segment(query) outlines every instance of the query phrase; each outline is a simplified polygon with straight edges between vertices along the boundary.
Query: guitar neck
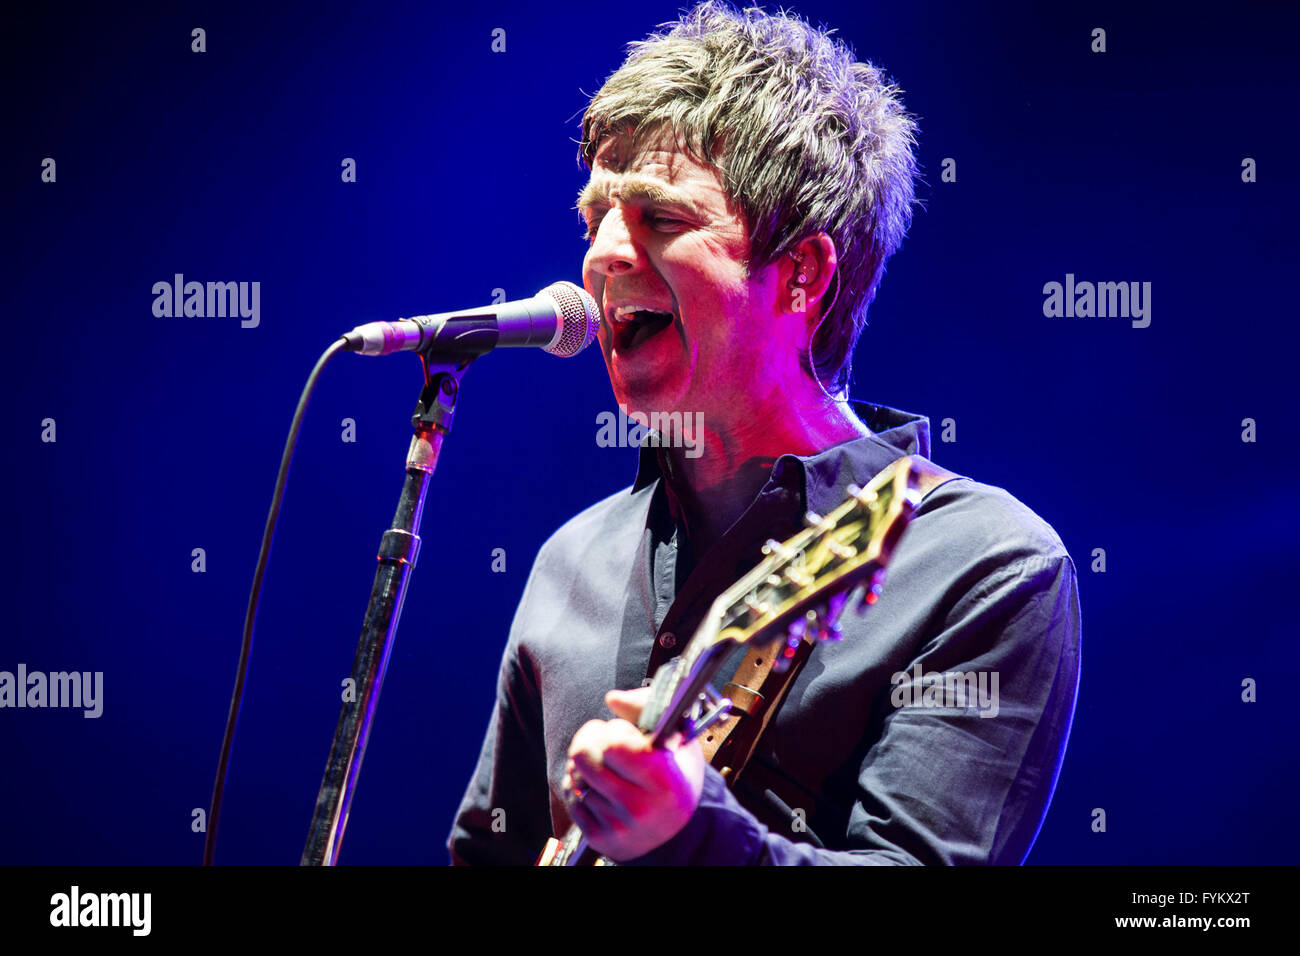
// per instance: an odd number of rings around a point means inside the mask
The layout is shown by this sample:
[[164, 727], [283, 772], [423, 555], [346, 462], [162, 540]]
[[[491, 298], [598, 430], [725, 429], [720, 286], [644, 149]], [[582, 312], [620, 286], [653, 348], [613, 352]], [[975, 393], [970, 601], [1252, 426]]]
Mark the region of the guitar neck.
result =
[[674, 735], [683, 729], [683, 721], [722, 662], [725, 647], [703, 640], [697, 635], [678, 659], [666, 663], [652, 684], [652, 695], [643, 710], [638, 727], [650, 736], [653, 747], [663, 749]]

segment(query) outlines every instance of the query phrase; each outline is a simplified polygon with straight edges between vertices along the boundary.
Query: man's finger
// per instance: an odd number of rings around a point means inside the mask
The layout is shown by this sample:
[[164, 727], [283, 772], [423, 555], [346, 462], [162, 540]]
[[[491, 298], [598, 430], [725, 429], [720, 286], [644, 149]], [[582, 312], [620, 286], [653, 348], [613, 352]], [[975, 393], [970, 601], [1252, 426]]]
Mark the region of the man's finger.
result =
[[[664, 779], [673, 775], [672, 764], [677, 763], [680, 767], [682, 760], [677, 751], [683, 748], [671, 747], [666, 749], [649, 751], [647, 755], [613, 748], [605, 753], [604, 762], [608, 769], [630, 784], [643, 790], [656, 790], [662, 788]], [[700, 748], [698, 741], [692, 741], [687, 747]], [[703, 760], [702, 752], [698, 759]]]
[[582, 781], [581, 798], [573, 798], [566, 802], [571, 820], [590, 836], [610, 835], [623, 832], [631, 825], [625, 810], [609, 800], [587, 781]]
[[635, 724], [639, 721], [642, 710], [649, 699], [651, 689], [646, 687], [627, 691], [614, 690], [607, 693], [605, 697], [605, 703], [616, 716]]
[[580, 781], [580, 788], [601, 797], [619, 819], [630, 826], [633, 821], [629, 808], [638, 804], [643, 797], [638, 788], [606, 764], [598, 764], [592, 761], [584, 754], [576, 754], [573, 759], [575, 767], [573, 777]]

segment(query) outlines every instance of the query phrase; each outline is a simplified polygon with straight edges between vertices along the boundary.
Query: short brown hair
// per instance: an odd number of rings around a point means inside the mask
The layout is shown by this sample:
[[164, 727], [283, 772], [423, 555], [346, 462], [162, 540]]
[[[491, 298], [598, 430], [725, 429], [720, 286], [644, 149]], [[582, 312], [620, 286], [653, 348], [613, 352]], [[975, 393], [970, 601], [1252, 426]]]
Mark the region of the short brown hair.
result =
[[751, 242], [750, 272], [767, 267], [805, 237], [825, 231], [834, 241], [839, 259], [837, 293], [820, 326], [808, 360], [819, 382], [829, 382], [834, 394], [848, 386], [852, 354], [889, 257], [899, 247], [911, 221], [914, 192], [916, 123], [899, 102], [899, 91], [870, 63], [857, 61], [845, 43], [795, 17], [751, 8], [740, 12], [719, 2], [704, 2], [647, 39], [630, 44], [628, 58], [593, 97], [583, 116], [581, 158], [590, 167], [599, 144], [607, 135], [629, 132], [634, 138], [666, 125], [678, 133], [697, 160], [718, 165], [726, 192], [745, 214]]

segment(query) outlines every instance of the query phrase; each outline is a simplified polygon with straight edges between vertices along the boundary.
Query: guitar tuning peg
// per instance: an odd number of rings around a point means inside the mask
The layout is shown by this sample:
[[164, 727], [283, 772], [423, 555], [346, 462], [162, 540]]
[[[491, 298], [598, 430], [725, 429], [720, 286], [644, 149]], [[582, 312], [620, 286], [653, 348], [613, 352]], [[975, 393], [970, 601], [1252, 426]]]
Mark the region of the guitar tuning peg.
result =
[[797, 618], [798, 628], [793, 621], [787, 632], [787, 638], [784, 647], [777, 651], [771, 668], [778, 674], [783, 674], [788, 670], [798, 650], [804, 636], [803, 621]]
[[782, 543], [774, 539], [768, 539], [761, 548], [761, 554], [768, 555], [776, 554], [784, 557], [794, 552]]
[[839, 640], [842, 636], [835, 622], [835, 617], [827, 603], [822, 603], [809, 610], [805, 615], [807, 631], [816, 635], [818, 641]]
[[837, 623], [847, 602], [848, 596], [847, 592], [840, 592], [833, 595], [828, 599], [827, 608], [825, 615], [825, 624], [833, 626]]
[[820, 642], [837, 642], [843, 639], [843, 634], [838, 624], [834, 623], [825, 623], [819, 630], [817, 636]]
[[886, 580], [886, 574], [883, 568], [875, 572], [866, 586], [862, 586], [854, 593], [862, 592], [856, 607], [857, 614], [864, 614], [868, 607], [876, 603]]

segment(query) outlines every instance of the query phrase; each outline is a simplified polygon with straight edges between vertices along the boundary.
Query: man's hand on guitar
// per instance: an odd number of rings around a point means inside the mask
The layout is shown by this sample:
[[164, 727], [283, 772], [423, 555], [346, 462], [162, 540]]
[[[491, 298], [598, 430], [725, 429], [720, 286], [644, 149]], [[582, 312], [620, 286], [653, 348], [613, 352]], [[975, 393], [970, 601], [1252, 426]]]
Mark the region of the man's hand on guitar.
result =
[[570, 814], [594, 849], [617, 862], [638, 857], [660, 846], [683, 829], [699, 805], [706, 764], [698, 741], [657, 750], [635, 724], [649, 695], [649, 687], [630, 691], [610, 691], [605, 701], [617, 718], [609, 721], [590, 721], [577, 731], [570, 746], [564, 786]]

